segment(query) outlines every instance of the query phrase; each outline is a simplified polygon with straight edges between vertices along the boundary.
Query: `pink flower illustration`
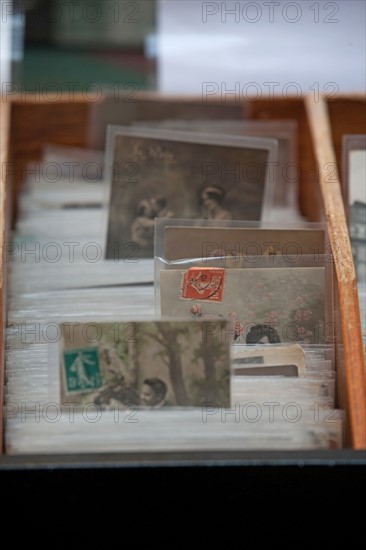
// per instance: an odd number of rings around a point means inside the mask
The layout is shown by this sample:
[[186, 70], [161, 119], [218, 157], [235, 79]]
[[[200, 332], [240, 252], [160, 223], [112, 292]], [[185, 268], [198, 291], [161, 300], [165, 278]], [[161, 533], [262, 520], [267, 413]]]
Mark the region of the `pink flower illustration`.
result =
[[310, 320], [312, 316], [312, 314], [311, 310], [302, 308], [295, 311], [294, 320], [298, 322], [306, 322]]
[[279, 313], [276, 311], [272, 310], [267, 316], [265, 319], [265, 322], [269, 324], [277, 323], [279, 319]]
[[243, 332], [244, 330], [244, 326], [239, 320], [237, 321], [236, 321], [234, 326], [235, 334], [236, 336], [240, 336]]
[[200, 305], [199, 304], [195, 304], [190, 309], [190, 313], [194, 316], [196, 317], [200, 317], [202, 314], [202, 309]]

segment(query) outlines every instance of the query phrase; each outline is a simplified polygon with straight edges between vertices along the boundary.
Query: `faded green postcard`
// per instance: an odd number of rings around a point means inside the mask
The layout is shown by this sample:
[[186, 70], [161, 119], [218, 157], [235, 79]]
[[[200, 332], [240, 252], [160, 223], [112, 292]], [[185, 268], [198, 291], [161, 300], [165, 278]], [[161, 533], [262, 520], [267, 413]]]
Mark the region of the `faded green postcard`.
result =
[[164, 407], [198, 407], [210, 402], [216, 406], [230, 406], [230, 337], [226, 322], [216, 320], [204, 321], [169, 321], [74, 324], [61, 324], [62, 337], [60, 355], [60, 393], [61, 403], [94, 404], [104, 409], [120, 406], [153, 409]]

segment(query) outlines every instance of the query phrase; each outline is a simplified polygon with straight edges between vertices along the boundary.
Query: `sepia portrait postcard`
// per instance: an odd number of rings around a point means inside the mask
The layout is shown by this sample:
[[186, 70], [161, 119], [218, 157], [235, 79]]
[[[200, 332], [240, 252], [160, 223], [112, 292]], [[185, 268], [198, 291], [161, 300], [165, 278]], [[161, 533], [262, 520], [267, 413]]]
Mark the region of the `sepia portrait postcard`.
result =
[[287, 204], [293, 205], [296, 199], [297, 183], [296, 149], [297, 147], [297, 121], [293, 120], [217, 120], [199, 120], [173, 120], [151, 121], [138, 121], [133, 124], [140, 127], [155, 127], [173, 130], [193, 132], [206, 134], [227, 135], [234, 135], [263, 137], [272, 138], [278, 140], [278, 161], [274, 167], [275, 178], [274, 205], [283, 206]]
[[294, 256], [311, 255], [316, 256], [324, 254], [325, 248], [325, 229], [302, 229], [292, 228], [287, 229], [240, 227], [227, 227], [222, 224], [208, 227], [203, 225], [197, 226], [180, 225], [178, 219], [175, 226], [167, 224], [162, 232], [160, 233], [158, 224], [164, 224], [164, 220], [157, 220], [157, 235], [162, 233], [163, 241], [162, 254], [156, 253], [169, 261], [192, 258], [227, 257], [243, 258], [262, 255], [273, 256]]
[[305, 353], [302, 347], [297, 344], [284, 345], [278, 344], [274, 344], [269, 347], [265, 344], [252, 346], [235, 346], [233, 351], [232, 362], [235, 375], [264, 376], [292, 376], [301, 377], [306, 374], [306, 368]]
[[227, 334], [227, 323], [222, 320], [190, 320], [186, 321], [167, 321], [72, 324], [61, 324], [62, 339], [59, 360], [59, 397], [61, 404], [71, 403], [81, 405], [91, 403], [102, 409], [121, 407], [139, 409], [157, 409], [163, 407], [199, 407], [205, 403], [214, 403], [218, 406], [230, 406], [230, 339]]
[[268, 218], [273, 200], [274, 181], [270, 167], [277, 157], [277, 141], [264, 138], [248, 138], [237, 136], [215, 136], [155, 129], [128, 128], [113, 126], [109, 128], [106, 165], [112, 168], [109, 174], [110, 188], [107, 239], [107, 259], [122, 258], [125, 247], [132, 244], [136, 249], [139, 258], [153, 257], [155, 218], [179, 218], [225, 220], [263, 220]]
[[324, 343], [326, 318], [330, 314], [326, 310], [325, 279], [325, 267], [313, 267], [225, 269], [214, 267], [193, 267], [184, 271], [180, 269], [160, 271], [160, 299], [162, 316], [199, 318], [206, 319], [218, 317], [228, 320], [234, 342], [248, 344], [278, 344], [284, 342], [317, 344]]

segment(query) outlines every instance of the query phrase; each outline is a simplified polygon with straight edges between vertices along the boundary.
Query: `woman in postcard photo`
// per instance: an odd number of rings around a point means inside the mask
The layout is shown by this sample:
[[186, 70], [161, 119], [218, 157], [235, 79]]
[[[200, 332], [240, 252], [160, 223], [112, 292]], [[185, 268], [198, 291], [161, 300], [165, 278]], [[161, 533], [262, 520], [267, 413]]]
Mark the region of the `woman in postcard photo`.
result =
[[225, 198], [226, 193], [222, 188], [218, 186], [211, 185], [205, 187], [201, 192], [200, 198], [201, 202], [202, 214], [204, 219], [223, 220], [231, 220], [232, 216], [230, 212], [222, 206]]

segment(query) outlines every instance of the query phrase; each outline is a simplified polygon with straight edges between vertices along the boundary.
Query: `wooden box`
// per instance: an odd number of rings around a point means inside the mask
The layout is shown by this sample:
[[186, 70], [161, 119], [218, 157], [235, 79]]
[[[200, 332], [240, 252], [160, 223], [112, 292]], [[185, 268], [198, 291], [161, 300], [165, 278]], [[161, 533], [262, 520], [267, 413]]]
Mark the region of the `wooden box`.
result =
[[[157, 467], [178, 479], [188, 467], [194, 480], [198, 469], [210, 466], [212, 475], [219, 472], [222, 480], [231, 478], [236, 467], [245, 477], [250, 469], [257, 482], [264, 485], [271, 476], [271, 467], [278, 466], [282, 482], [294, 468], [297, 481], [307, 479], [303, 466], [330, 468], [347, 466], [357, 473], [359, 466], [365, 463], [366, 435], [366, 409], [364, 360], [355, 272], [338, 174], [342, 173], [341, 139], [343, 134], [365, 133], [365, 98], [360, 96], [339, 95], [328, 101], [323, 97], [317, 101], [312, 97], [248, 101], [245, 108], [247, 118], [260, 120], [271, 119], [294, 119], [298, 121], [298, 157], [301, 170], [299, 197], [301, 212], [311, 221], [326, 221], [335, 261], [336, 341], [337, 382], [339, 405], [346, 410], [347, 425], [346, 448], [338, 451], [306, 452], [253, 452], [125, 453], [102, 455], [24, 456], [1, 456], [1, 469], [9, 474], [14, 471], [61, 472], [65, 476], [77, 468], [81, 472], [93, 470], [96, 476], [111, 476], [111, 468], [121, 476], [123, 472], [135, 470], [136, 465], [146, 481], [152, 479], [151, 466]], [[96, 105], [87, 102], [81, 97], [59, 98], [55, 101], [38, 101], [24, 97], [1, 102], [1, 163], [2, 169], [1, 192], [1, 256], [4, 252], [3, 244], [9, 240], [9, 229], [16, 213], [16, 201], [22, 182], [22, 172], [27, 162], [40, 160], [42, 144], [49, 143], [83, 147], [88, 144], [89, 118]], [[3, 268], [0, 278], [2, 325], [0, 340], [1, 352], [1, 411], [3, 410], [4, 354], [4, 340], [6, 317], [6, 272]], [[201, 98], [191, 99], [199, 103]]]

